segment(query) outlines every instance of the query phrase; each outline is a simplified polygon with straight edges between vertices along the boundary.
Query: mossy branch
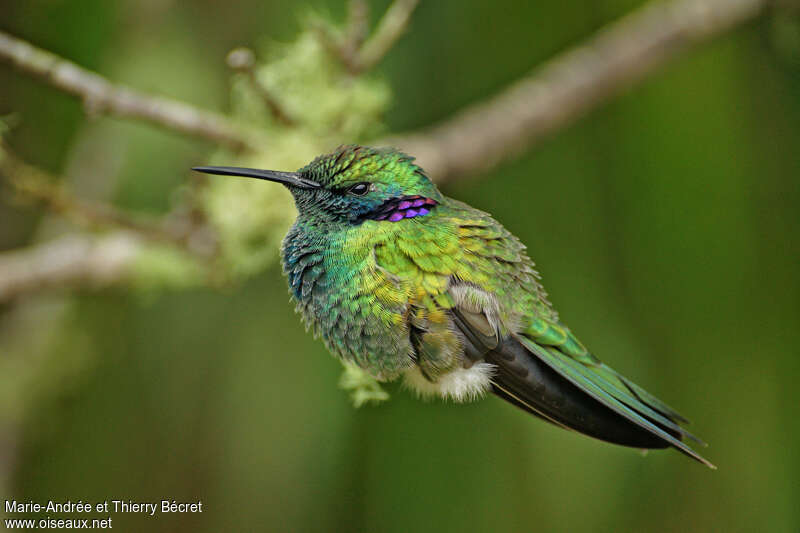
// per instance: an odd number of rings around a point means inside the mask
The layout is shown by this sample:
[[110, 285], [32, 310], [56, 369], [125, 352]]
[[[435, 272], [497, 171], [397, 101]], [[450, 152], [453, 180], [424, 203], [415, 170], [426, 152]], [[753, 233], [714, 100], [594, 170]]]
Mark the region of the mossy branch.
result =
[[395, 0], [382, 17], [372, 35], [366, 38], [366, 29], [367, 9], [365, 1], [353, 0], [350, 5], [347, 30], [344, 36], [337, 36], [326, 24], [318, 24], [316, 29], [322, 42], [352, 75], [357, 75], [372, 69], [381, 61], [407, 29], [412, 15], [419, 0]]
[[378, 381], [359, 367], [350, 363], [342, 362], [344, 369], [338, 385], [344, 390], [349, 392], [352, 401], [355, 407], [361, 407], [369, 403], [379, 403], [389, 399], [389, 394], [383, 389]]
[[[651, 2], [601, 30], [583, 44], [561, 54], [485, 102], [478, 103], [425, 130], [376, 140], [373, 144], [390, 144], [412, 153], [435, 181], [442, 182], [486, 171], [532, 147], [536, 142], [564, 127], [637, 82], [684, 51], [761, 14], [772, 0], [674, 0]], [[259, 130], [248, 129], [225, 116], [197, 109], [182, 102], [152, 96], [115, 84], [64, 59], [0, 32], [0, 58], [66, 92], [82, 98], [91, 108], [119, 116], [145, 120], [165, 128], [214, 141], [225, 147], [255, 149], [246, 166], [259, 166], [263, 135]], [[130, 238], [130, 233], [119, 233], [118, 238], [95, 243], [95, 237], [79, 235], [72, 241], [66, 240], [18, 252], [0, 253], [0, 281], [12, 265], [14, 274], [11, 290], [0, 287], [0, 301], [9, 294], [20, 295], [44, 286], [91, 285], [93, 276], [108, 284], [124, 279], [124, 261], [133, 261], [134, 253], [119, 253], [118, 243]], [[354, 74], [374, 66], [404, 31], [417, 0], [395, 0], [371, 37], [364, 38], [365, 3], [353, 0], [347, 33], [347, 45], [359, 52], [347, 70]], [[319, 128], [281, 136], [293, 152], [282, 164], [301, 156], [321, 143]], [[367, 102], [371, 89], [345, 94], [335, 102]], [[52, 260], [54, 250], [73, 259], [40, 266], [37, 262]], [[75, 260], [75, 250], [86, 250], [89, 245], [93, 251], [91, 260]], [[103, 268], [98, 253], [109, 252], [114, 268]], [[331, 115], [347, 119], [347, 107], [332, 107]], [[351, 60], [342, 55], [341, 40], [335, 40], [337, 54], [347, 65]], [[135, 251], [142, 237], [138, 236], [122, 249]], [[220, 244], [224, 249], [231, 236], [223, 235]], [[323, 133], [333, 138], [345, 129]], [[253, 268], [262, 268], [266, 263], [259, 259]], [[319, 93], [309, 93], [309, 97], [318, 98]], [[286, 113], [289, 121], [299, 120]], [[323, 91], [335, 86], [321, 85]], [[314, 71], [318, 80], [319, 66]]]
[[192, 136], [203, 138], [235, 150], [250, 149], [259, 150], [260, 135], [232, 122], [223, 115], [194, 107], [184, 102], [146, 93], [113, 83], [96, 73], [85, 69], [48, 51], [36, 47], [31, 44], [0, 31], [0, 60], [6, 61], [19, 70], [38, 78], [63, 92], [80, 98], [89, 112], [95, 114], [108, 114], [126, 118], [133, 118], [146, 121], [163, 128]]
[[151, 217], [147, 217], [139, 213], [126, 211], [109, 204], [98, 202], [90, 202], [76, 197], [65, 188], [57, 179], [41, 169], [22, 161], [0, 142], [0, 179], [8, 185], [10, 189], [24, 200], [39, 203], [47, 209], [60, 214], [92, 229], [112, 228], [129, 230], [155, 240], [177, 243], [182, 240], [181, 236], [165, 227]]
[[606, 101], [628, 89], [654, 71], [690, 48], [757, 16], [771, 4], [771, 0], [674, 0], [651, 2], [602, 29], [585, 42], [557, 56], [488, 100], [470, 106], [438, 124], [421, 131], [381, 139], [373, 144], [396, 146], [415, 156], [420, 164], [435, 181], [443, 182], [489, 171], [499, 164], [528, 150], [543, 138], [565, 128]]
[[257, 92], [267, 106], [273, 117], [280, 123], [285, 126], [295, 126], [296, 122], [277, 100], [274, 95], [258, 78], [255, 71], [256, 61], [255, 55], [253, 51], [244, 47], [233, 49], [226, 58], [227, 65], [233, 70], [245, 75], [252, 88]]
[[0, 303], [25, 295], [52, 289], [87, 288], [99, 288], [118, 284], [127, 279], [131, 267], [143, 246], [142, 240], [133, 233], [120, 231], [104, 236], [95, 236], [83, 234], [73, 234], [45, 243], [0, 254]]
[[[59, 180], [40, 169], [21, 160], [0, 142], [0, 178], [12, 191], [23, 199], [43, 204], [47, 209], [94, 230], [113, 230], [103, 235], [81, 234], [77, 233], [43, 244], [0, 254], [0, 303], [33, 292], [55, 288], [97, 288], [132, 281], [146, 274], [141, 258], [154, 258], [152, 251], [170, 248], [183, 255], [177, 261], [192, 271], [191, 279], [213, 278], [213, 263], [216, 247], [213, 236], [204, 225], [185, 220], [187, 207], [182, 204], [169, 214], [159, 218], [147, 217], [139, 213], [127, 211], [106, 203], [92, 202], [77, 198], [61, 185]], [[208, 273], [203, 273], [201, 265], [208, 266]]]

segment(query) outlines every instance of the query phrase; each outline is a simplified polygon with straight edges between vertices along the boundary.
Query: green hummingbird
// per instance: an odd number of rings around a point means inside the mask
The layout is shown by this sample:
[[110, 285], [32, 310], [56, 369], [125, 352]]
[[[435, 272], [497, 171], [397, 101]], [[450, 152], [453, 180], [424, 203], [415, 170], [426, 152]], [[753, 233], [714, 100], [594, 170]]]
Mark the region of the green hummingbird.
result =
[[481, 397], [489, 392], [546, 421], [611, 443], [640, 448], [674, 448], [710, 467], [714, 466], [684, 443], [683, 438], [703, 442], [680, 426], [688, 421], [663, 402], [601, 362], [564, 325], [550, 302], [523, 244], [490, 215], [443, 195], [408, 154], [393, 150], [350, 145], [318, 157], [295, 173], [234, 167], [195, 167], [200, 172], [256, 178], [280, 183], [291, 190], [299, 215], [283, 241], [282, 261], [291, 294], [308, 328], [339, 358], [356, 365], [381, 382], [401, 378], [422, 396], [437, 396], [461, 402]]

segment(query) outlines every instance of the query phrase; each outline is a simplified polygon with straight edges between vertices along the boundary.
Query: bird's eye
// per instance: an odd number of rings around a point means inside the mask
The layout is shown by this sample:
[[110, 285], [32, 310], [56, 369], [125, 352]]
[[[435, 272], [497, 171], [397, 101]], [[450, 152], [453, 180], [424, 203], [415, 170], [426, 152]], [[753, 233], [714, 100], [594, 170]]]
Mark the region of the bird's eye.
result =
[[370, 184], [366, 182], [362, 182], [354, 185], [348, 188], [348, 193], [358, 196], [363, 196], [368, 192], [370, 188]]

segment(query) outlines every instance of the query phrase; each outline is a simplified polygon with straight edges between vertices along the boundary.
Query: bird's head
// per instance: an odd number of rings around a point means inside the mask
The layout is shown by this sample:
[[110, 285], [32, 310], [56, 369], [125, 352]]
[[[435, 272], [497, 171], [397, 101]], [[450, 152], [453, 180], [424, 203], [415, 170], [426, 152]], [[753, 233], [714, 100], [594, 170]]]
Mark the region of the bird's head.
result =
[[233, 167], [195, 167], [194, 170], [214, 174], [250, 177], [281, 183], [291, 191], [301, 218], [320, 224], [345, 225], [356, 225], [368, 220], [387, 222], [396, 222], [428, 215], [442, 200], [442, 195], [409, 156], [396, 150], [371, 148], [362, 146], [349, 145], [340, 147], [331, 153], [319, 156], [310, 163], [296, 172], [286, 172]]

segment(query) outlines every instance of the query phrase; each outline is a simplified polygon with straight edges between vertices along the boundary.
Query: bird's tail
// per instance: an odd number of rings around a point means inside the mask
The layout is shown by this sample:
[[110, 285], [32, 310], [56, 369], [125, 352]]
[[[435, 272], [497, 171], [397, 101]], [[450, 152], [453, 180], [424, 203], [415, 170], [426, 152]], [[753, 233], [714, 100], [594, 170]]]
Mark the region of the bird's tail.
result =
[[684, 437], [703, 443], [678, 424], [687, 421], [665, 404], [601, 363], [591, 368], [552, 347], [539, 345], [524, 336], [511, 336], [485, 355], [485, 359], [498, 367], [493, 382], [493, 390], [496, 395], [525, 410], [554, 424], [612, 443], [639, 448], [664, 448], [672, 446], [688, 456], [710, 467], [716, 468], [683, 442]]

